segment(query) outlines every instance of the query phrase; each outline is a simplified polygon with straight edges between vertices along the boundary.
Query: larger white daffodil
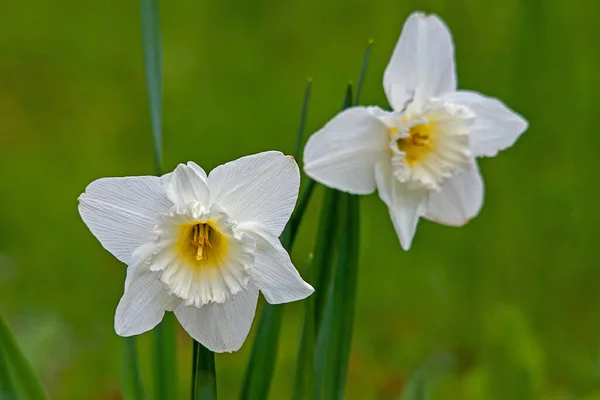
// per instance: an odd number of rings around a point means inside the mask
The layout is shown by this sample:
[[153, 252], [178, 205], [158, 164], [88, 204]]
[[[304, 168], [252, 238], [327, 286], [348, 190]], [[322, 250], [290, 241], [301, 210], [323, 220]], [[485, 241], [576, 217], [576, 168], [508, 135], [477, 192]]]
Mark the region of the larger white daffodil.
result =
[[117, 308], [115, 319], [115, 331], [122, 336], [131, 336], [150, 330], [161, 321], [166, 311], [173, 311], [184, 329], [195, 339], [212, 351], [221, 352], [239, 350], [247, 335], [253, 319], [260, 289], [268, 302], [274, 304], [300, 300], [311, 294], [314, 289], [301, 278], [278, 239], [294, 208], [299, 188], [299, 171], [295, 160], [278, 152], [267, 152], [245, 157], [218, 167], [207, 176], [204, 170], [193, 162], [181, 164], [171, 173], [158, 177], [148, 176], [98, 179], [89, 185], [79, 199], [79, 212], [87, 226], [105, 248], [128, 266], [124, 294]]
[[501, 150], [511, 146], [526, 129], [528, 124], [521, 116], [513, 112], [500, 101], [471, 91], [457, 91], [453, 42], [449, 30], [438, 17], [414, 12], [406, 22], [383, 77], [384, 89], [393, 111], [389, 112], [376, 107], [357, 107], [346, 109], [335, 117], [309, 139], [304, 152], [304, 168], [307, 174], [318, 182], [339, 190], [355, 194], [369, 194], [377, 188], [381, 198], [387, 205], [396, 231], [404, 249], [409, 249], [420, 216], [443, 224], [460, 226], [479, 213], [483, 200], [483, 183], [475, 159], [481, 156], [494, 156]]

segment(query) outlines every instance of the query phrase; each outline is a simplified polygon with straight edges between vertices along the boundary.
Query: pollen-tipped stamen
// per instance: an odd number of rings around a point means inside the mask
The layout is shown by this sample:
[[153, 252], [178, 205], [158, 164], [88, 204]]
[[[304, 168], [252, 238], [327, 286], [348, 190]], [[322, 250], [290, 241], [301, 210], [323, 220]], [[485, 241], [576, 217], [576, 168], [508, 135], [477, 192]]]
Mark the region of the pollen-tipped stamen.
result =
[[210, 238], [212, 231], [212, 227], [208, 224], [204, 223], [200, 223], [193, 226], [192, 231], [193, 238], [192, 238], [191, 242], [196, 248], [196, 253], [195, 257], [197, 261], [201, 261], [208, 256], [208, 252], [204, 252], [205, 246], [212, 249], [212, 245], [210, 242]]

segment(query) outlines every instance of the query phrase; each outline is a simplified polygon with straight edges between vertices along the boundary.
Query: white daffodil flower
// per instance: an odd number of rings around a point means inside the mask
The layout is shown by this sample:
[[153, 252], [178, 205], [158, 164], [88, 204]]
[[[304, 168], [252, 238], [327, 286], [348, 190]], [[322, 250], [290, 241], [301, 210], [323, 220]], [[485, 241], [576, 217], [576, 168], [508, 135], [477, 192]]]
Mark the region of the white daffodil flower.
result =
[[104, 248], [128, 265], [124, 294], [116, 310], [115, 329], [120, 336], [137, 335], [154, 328], [162, 319], [166, 311], [173, 311], [184, 329], [195, 339], [214, 352], [237, 351], [245, 340], [254, 317], [259, 291], [273, 304], [295, 301], [308, 296], [315, 290], [303, 281], [278, 239], [295, 206], [299, 187], [299, 171], [295, 160], [278, 152], [265, 152], [241, 158], [218, 167], [208, 175], [195, 163], [181, 164], [171, 173], [158, 177], [148, 176], [98, 179], [89, 185], [79, 199], [79, 212], [85, 223]]
[[443, 224], [460, 226], [478, 214], [483, 202], [483, 184], [475, 158], [483, 156], [495, 156], [499, 151], [511, 146], [527, 128], [527, 122], [500, 101], [471, 91], [457, 91], [453, 42], [449, 30], [438, 17], [415, 12], [407, 19], [383, 77], [384, 89], [393, 111], [388, 112], [376, 107], [354, 107], [342, 111], [309, 139], [304, 152], [305, 170], [308, 175], [320, 183], [339, 190], [355, 194], [369, 194], [377, 188], [381, 198], [386, 204], [403, 248], [409, 250], [420, 216]]

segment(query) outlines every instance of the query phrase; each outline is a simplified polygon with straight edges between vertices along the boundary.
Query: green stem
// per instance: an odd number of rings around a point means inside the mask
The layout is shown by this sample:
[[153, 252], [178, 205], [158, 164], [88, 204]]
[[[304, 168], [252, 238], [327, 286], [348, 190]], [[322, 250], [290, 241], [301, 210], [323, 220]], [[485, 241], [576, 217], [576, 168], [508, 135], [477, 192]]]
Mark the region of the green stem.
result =
[[214, 353], [195, 340], [193, 340], [193, 352], [192, 383], [192, 387], [191, 400], [217, 400], [217, 394], [215, 359]]
[[154, 355], [156, 391], [156, 395], [158, 399], [171, 399], [177, 390], [176, 377], [176, 323], [173, 313], [166, 313], [162, 321], [154, 330], [154, 342], [155, 350]]
[[[249, 362], [246, 371], [240, 398], [244, 400], [262, 400], [267, 398], [274, 370], [277, 357], [280, 330], [283, 313], [283, 305], [274, 305], [265, 303], [262, 311]], [[310, 179], [300, 198], [299, 204], [281, 236], [281, 241], [284, 248], [290, 253], [298, 231], [299, 226], [314, 188], [314, 183]], [[307, 115], [311, 84], [309, 79], [305, 93], [296, 143], [296, 158], [299, 157], [301, 143]]]
[[126, 337], [123, 341], [123, 349], [121, 373], [122, 394], [125, 400], [142, 400], [144, 397], [140, 378], [137, 354], [136, 342], [134, 337]]

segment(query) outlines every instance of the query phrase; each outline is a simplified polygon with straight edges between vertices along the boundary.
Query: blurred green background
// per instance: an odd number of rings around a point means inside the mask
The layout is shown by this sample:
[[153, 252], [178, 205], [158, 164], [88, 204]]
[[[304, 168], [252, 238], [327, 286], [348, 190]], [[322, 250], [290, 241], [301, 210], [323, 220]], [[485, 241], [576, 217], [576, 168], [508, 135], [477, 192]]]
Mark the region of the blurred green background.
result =
[[[273, 148], [292, 153], [306, 77], [314, 78], [307, 130], [315, 131], [340, 109], [345, 83], [356, 79], [368, 38], [376, 40], [361, 103], [387, 106], [380, 80], [405, 18], [415, 9], [438, 13], [455, 35], [459, 86], [501, 98], [530, 121], [530, 129], [513, 148], [480, 163], [486, 182], [486, 203], [480, 216], [460, 230], [421, 221], [411, 252], [402, 252], [382, 201], [375, 194], [361, 199], [362, 223], [359, 293], [347, 399], [398, 399], [419, 380], [427, 383], [434, 399], [600, 399], [600, 261], [597, 231], [600, 224], [598, 170], [600, 87], [600, 3], [596, 0], [409, 0], [161, 1], [164, 50], [164, 140], [165, 168], [193, 159], [207, 169], [243, 155]], [[76, 199], [88, 183], [99, 177], [152, 174], [154, 170], [137, 1], [0, 1], [0, 308], [55, 399], [119, 399], [121, 340], [113, 331], [113, 314], [122, 292], [125, 267], [100, 247], [79, 218]], [[277, 370], [270, 399], [289, 399], [303, 305], [287, 305]], [[217, 356], [219, 391], [223, 399], [235, 399], [252, 343], [252, 335], [239, 353]], [[322, 191], [317, 191], [292, 258], [303, 267], [316, 227]], [[179, 343], [180, 398], [188, 398], [192, 340], [180, 330]], [[139, 338], [144, 384], [152, 388], [150, 333]]]

